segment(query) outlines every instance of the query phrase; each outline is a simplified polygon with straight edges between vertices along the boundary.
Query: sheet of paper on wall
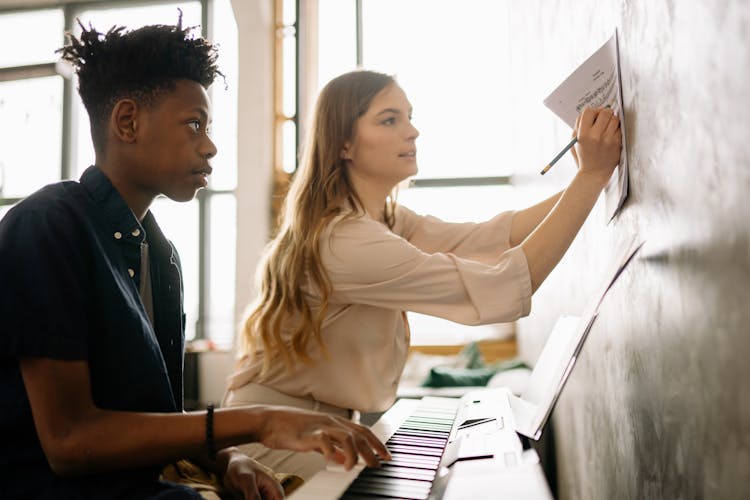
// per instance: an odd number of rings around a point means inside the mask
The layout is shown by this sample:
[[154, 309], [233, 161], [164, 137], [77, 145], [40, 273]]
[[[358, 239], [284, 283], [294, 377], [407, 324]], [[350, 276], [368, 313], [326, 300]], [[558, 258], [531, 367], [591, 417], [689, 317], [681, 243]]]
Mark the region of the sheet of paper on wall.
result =
[[605, 189], [605, 200], [607, 213], [610, 221], [618, 213], [628, 194], [628, 171], [626, 151], [625, 120], [622, 92], [617, 31], [615, 31], [611, 38], [599, 49], [585, 61], [544, 100], [544, 104], [573, 129], [577, 117], [584, 107], [597, 107], [610, 106], [618, 115], [621, 125], [623, 146], [620, 161]]

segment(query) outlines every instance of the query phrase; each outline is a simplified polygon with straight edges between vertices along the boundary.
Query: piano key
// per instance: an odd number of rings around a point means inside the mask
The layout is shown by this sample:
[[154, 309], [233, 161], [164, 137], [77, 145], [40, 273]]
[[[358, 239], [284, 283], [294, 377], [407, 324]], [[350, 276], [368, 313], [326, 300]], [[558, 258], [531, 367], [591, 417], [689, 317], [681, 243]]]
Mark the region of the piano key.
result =
[[451, 433], [422, 430], [414, 429], [409, 430], [401, 428], [392, 436], [410, 436], [427, 437], [443, 439], [447, 439], [450, 434]]
[[401, 488], [405, 490], [416, 491], [416, 492], [429, 491], [431, 484], [428, 482], [412, 479], [397, 478], [382, 476], [364, 476], [360, 475], [355, 481], [363, 485], [384, 486], [388, 486]]
[[393, 445], [389, 445], [388, 448], [391, 454], [396, 453], [407, 453], [415, 455], [432, 456], [437, 457], [441, 457], [443, 453], [443, 449], [437, 449], [433, 448], [416, 446], [404, 445], [399, 445], [395, 444]]
[[401, 430], [405, 432], [413, 431], [430, 432], [435, 433], [435, 437], [441, 436], [442, 437], [449, 437], [451, 429], [447, 427], [439, 427], [433, 426], [417, 423], [405, 423]]
[[446, 425], [453, 425], [453, 419], [444, 418], [436, 416], [420, 415], [413, 415], [406, 420], [416, 421], [433, 424]]
[[388, 477], [419, 480], [432, 482], [436, 475], [436, 470], [427, 470], [407, 467], [389, 466], [388, 467], [374, 468], [364, 470], [361, 475], [366, 476]]
[[446, 444], [446, 440], [442, 439], [430, 439], [401, 436], [389, 439], [386, 443], [387, 446], [394, 445], [411, 445], [443, 449]]
[[454, 423], [446, 421], [440, 420], [434, 420], [422, 418], [418, 418], [410, 417], [404, 423], [404, 425], [412, 424], [428, 426], [433, 426], [439, 428], [452, 428], [453, 424]]
[[348, 491], [353, 493], [382, 495], [387, 497], [420, 500], [427, 499], [432, 484], [416, 481], [383, 478], [383, 481], [359, 477], [351, 485]]
[[432, 457], [425, 457], [421, 456], [416, 458], [412, 458], [408, 456], [397, 456], [392, 458], [392, 460], [380, 463], [385, 466], [391, 465], [415, 467], [432, 470], [437, 470], [440, 460]]

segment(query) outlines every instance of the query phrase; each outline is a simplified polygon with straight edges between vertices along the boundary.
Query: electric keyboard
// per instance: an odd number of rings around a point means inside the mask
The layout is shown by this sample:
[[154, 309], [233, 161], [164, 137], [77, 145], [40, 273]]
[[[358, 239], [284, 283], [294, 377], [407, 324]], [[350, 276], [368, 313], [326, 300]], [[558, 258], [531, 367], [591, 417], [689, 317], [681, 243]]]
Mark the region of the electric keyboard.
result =
[[417, 500], [507, 498], [552, 499], [536, 453], [532, 450], [524, 450], [515, 428], [507, 389], [476, 390], [459, 399], [435, 397], [399, 400], [372, 427], [373, 432], [385, 442], [392, 455], [392, 461], [382, 462], [382, 468], [366, 468], [361, 463], [348, 472], [338, 464], [330, 464], [327, 469], [317, 474], [291, 495], [291, 500], [304, 500], [382, 498], [401, 498]]

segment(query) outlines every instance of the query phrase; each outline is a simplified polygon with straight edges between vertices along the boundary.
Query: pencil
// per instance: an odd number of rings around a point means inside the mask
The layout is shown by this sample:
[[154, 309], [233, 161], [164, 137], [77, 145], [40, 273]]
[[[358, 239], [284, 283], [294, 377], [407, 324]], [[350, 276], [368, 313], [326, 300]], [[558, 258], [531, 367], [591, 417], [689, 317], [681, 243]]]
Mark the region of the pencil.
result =
[[540, 174], [543, 175], [564, 155], [569, 149], [575, 145], [577, 141], [577, 137], [574, 137], [554, 158], [550, 161], [548, 165], [543, 168]]

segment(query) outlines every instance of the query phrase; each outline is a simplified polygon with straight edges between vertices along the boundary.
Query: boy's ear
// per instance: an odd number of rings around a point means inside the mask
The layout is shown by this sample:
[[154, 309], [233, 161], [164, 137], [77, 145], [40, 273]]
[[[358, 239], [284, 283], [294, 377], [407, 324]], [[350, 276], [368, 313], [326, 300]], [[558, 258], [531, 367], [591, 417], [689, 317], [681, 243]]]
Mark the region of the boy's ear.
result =
[[110, 125], [113, 130], [114, 135], [121, 141], [125, 143], [135, 143], [137, 134], [139, 108], [137, 103], [130, 99], [120, 99], [114, 106], [111, 115]]

